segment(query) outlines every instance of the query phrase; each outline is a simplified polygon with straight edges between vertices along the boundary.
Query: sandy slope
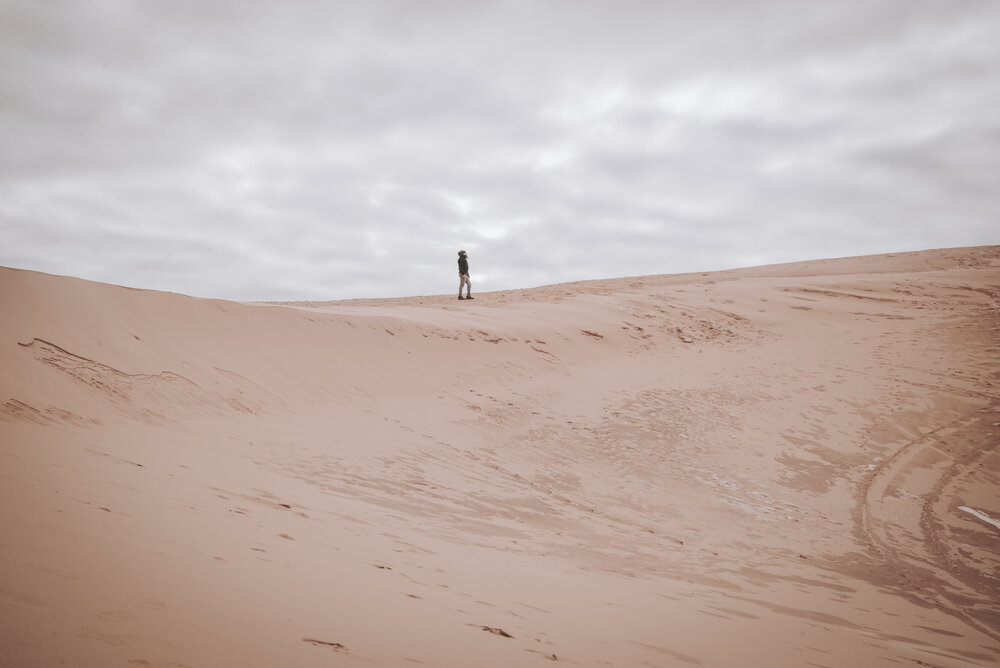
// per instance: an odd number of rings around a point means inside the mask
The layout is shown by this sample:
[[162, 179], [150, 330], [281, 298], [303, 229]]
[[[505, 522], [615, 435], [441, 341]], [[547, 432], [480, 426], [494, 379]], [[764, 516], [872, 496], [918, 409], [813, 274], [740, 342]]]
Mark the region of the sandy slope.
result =
[[4, 666], [527, 666], [552, 662], [589, 666], [987, 666], [1000, 656], [1000, 246], [812, 262], [708, 274], [609, 280], [486, 294], [467, 304], [445, 297], [307, 304], [238, 304], [128, 289], [0, 268], [0, 663]]

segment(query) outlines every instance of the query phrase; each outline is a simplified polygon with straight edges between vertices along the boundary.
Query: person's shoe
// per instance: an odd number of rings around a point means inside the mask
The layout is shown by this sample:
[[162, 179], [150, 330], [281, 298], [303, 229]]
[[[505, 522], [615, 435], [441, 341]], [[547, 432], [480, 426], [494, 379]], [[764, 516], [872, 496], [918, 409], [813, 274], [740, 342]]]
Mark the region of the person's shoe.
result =
[[464, 299], [471, 300], [475, 298], [470, 295], [466, 297]]
[[459, 297], [458, 295], [458, 300], [463, 300], [467, 298], [460, 296]]

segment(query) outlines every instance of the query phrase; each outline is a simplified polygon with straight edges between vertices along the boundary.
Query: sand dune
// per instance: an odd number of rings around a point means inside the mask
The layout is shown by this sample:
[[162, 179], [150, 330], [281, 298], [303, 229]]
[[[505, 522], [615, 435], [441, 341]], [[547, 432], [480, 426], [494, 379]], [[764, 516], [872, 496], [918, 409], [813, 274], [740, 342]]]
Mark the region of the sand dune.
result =
[[233, 304], [0, 268], [0, 666], [533, 666], [993, 666], [1000, 657], [1000, 246], [817, 261], [706, 274], [641, 277], [480, 294], [474, 303], [444, 297], [292, 304]]

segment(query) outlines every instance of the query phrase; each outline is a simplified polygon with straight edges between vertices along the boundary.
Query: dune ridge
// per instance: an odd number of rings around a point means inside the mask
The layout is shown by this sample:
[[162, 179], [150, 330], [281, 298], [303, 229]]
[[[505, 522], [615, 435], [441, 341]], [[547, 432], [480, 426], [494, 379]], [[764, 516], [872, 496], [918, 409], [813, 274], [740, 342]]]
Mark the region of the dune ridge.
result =
[[0, 476], [0, 666], [161, 666], [459, 666], [570, 665], [988, 666], [1000, 658], [1000, 246], [835, 259], [707, 273], [610, 279], [480, 294], [474, 303], [443, 296], [330, 302], [236, 303], [119, 287], [0, 267]]

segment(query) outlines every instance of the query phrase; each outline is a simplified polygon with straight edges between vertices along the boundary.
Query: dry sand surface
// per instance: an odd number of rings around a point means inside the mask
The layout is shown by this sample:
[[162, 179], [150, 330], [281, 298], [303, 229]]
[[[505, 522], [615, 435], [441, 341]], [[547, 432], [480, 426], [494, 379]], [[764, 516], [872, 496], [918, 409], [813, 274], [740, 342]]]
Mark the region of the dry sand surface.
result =
[[443, 296], [391, 300], [284, 304], [230, 303], [0, 268], [0, 663], [4, 666], [533, 666], [995, 666], [1000, 655], [1000, 246], [809, 262], [713, 273], [597, 281], [479, 295], [470, 303]]

